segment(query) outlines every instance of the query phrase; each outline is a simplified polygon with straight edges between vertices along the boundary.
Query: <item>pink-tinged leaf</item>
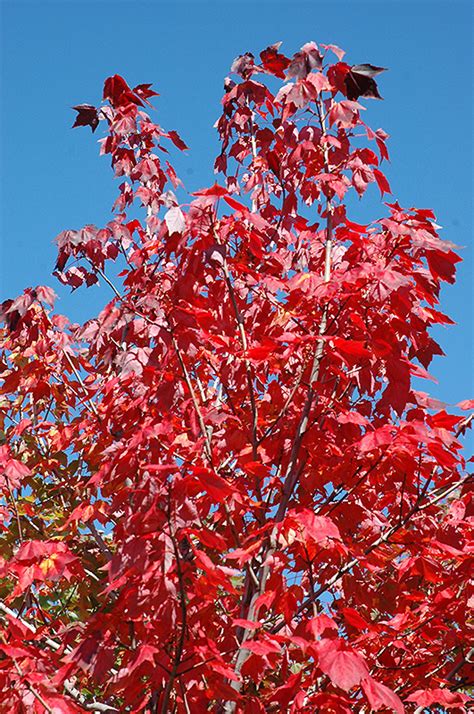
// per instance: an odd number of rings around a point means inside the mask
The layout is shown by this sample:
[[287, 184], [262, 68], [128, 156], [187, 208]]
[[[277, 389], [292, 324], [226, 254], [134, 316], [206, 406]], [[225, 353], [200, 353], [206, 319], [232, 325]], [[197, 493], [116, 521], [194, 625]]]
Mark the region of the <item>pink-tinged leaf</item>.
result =
[[167, 212], [164, 217], [164, 219], [170, 235], [174, 233], [183, 233], [186, 224], [184, 216], [181, 210], [178, 206], [172, 206]]
[[362, 688], [372, 709], [377, 711], [383, 708], [391, 709], [397, 713], [395, 714], [404, 714], [404, 706], [398, 695], [386, 686], [378, 682], [368, 675], [362, 682]]
[[12, 489], [18, 488], [21, 484], [22, 480], [30, 475], [30, 469], [26, 465], [19, 461], [14, 459], [9, 459], [3, 468], [4, 476], [8, 478], [9, 484]]
[[244, 79], [248, 79], [254, 73], [255, 69], [254, 57], [252, 53], [248, 52], [238, 56], [233, 62], [231, 66], [231, 72], [240, 75]]
[[346, 53], [346, 52], [337, 46], [333, 44], [321, 44], [321, 47], [326, 50], [329, 50], [335, 54], [339, 61], [341, 61]]
[[303, 530], [305, 535], [317, 542], [321, 542], [327, 539], [341, 540], [341, 536], [338, 528], [331, 518], [324, 516], [317, 516], [309, 509], [303, 509], [299, 511], [289, 511], [288, 516], [290, 522], [295, 521]]
[[234, 626], [243, 628], [249, 630], [255, 630], [261, 627], [261, 623], [248, 620], [240, 618], [236, 618], [232, 620]]
[[38, 299], [47, 304], [52, 308], [54, 307], [54, 303], [57, 296], [53, 289], [47, 286], [37, 286], [34, 290]]
[[359, 443], [359, 450], [363, 453], [382, 447], [386, 446], [394, 440], [391, 427], [388, 424], [365, 435]]
[[463, 410], [469, 410], [474, 409], [474, 399], [470, 399], [472, 400], [464, 400], [456, 404], [457, 407]]
[[356, 411], [349, 412], [338, 415], [337, 421], [342, 424], [354, 424], [362, 426], [367, 426], [369, 423], [368, 419], [358, 412]]
[[25, 541], [19, 548], [15, 558], [16, 562], [26, 562], [24, 563], [32, 562], [42, 557], [50, 551], [50, 543], [47, 541]]
[[27, 418], [25, 419], [21, 419], [19, 423], [14, 427], [13, 433], [19, 436], [21, 436], [32, 424], [33, 423], [31, 419]]
[[334, 630], [337, 632], [338, 628], [337, 624], [331, 618], [324, 614], [316, 616], [309, 620], [307, 624], [307, 628], [314, 637], [319, 637], [327, 630]]
[[304, 45], [299, 52], [294, 55], [288, 67], [286, 74], [287, 78], [304, 79], [314, 69], [320, 70], [322, 67], [322, 57], [315, 43], [313, 42], [309, 42]]
[[315, 89], [318, 95], [319, 94], [324, 91], [330, 91], [332, 88], [332, 86], [326, 76], [326, 75], [321, 72], [312, 73], [307, 76], [306, 82], [311, 84]]
[[237, 548], [231, 552], [227, 554], [226, 558], [230, 560], [236, 560], [240, 567], [245, 563], [249, 561], [253, 558], [256, 553], [261, 547], [261, 541], [257, 540], [252, 543], [246, 547], [241, 548]]
[[410, 373], [416, 377], [429, 380], [437, 383], [438, 380], [434, 376], [430, 375], [428, 371], [419, 365], [410, 362]]
[[243, 644], [242, 643], [242, 648], [249, 650], [255, 654], [265, 656], [272, 653], [279, 653], [281, 650], [281, 646], [275, 641], [268, 639], [263, 640], [245, 640]]
[[413, 702], [416, 706], [425, 707], [430, 707], [435, 704], [437, 704], [447, 708], [456, 707], [462, 708], [470, 699], [466, 694], [459, 692], [454, 692], [444, 688], [436, 688], [432, 689], [419, 689], [406, 697], [406, 702]]
[[333, 684], [347, 692], [355, 686], [360, 684], [361, 680], [369, 675], [369, 671], [365, 662], [362, 656], [356, 652], [345, 648], [345, 644], [339, 639], [335, 640], [325, 639], [315, 645], [315, 649], [318, 657], [318, 665], [323, 672], [330, 678]]
[[434, 398], [430, 397], [427, 393], [419, 391], [413, 390], [411, 391], [415, 396], [417, 404], [424, 408], [432, 410], [444, 409], [447, 405], [446, 403]]
[[12, 314], [18, 312], [21, 317], [25, 315], [32, 304], [34, 299], [31, 289], [27, 289], [24, 293], [11, 302], [6, 311], [8, 314]]
[[333, 102], [329, 114], [329, 122], [331, 125], [335, 124], [342, 128], [350, 128], [356, 125], [358, 120], [359, 114], [357, 113], [365, 108], [356, 102], [344, 100], [340, 102]]

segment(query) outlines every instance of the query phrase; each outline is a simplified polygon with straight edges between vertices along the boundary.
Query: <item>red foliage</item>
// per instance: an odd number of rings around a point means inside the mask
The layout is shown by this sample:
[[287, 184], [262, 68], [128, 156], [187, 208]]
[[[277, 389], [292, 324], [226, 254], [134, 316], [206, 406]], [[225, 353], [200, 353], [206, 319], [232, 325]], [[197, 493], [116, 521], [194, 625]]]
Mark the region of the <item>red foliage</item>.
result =
[[[441, 281], [453, 282], [457, 254], [438, 237], [433, 212], [386, 203], [388, 215], [367, 226], [351, 222], [345, 207], [348, 190], [363, 195], [370, 184], [391, 193], [381, 165], [388, 157], [385, 132], [372, 130], [361, 120], [359, 97], [380, 97], [374, 77], [382, 67], [344, 64], [340, 48], [308, 43], [291, 58], [281, 54], [279, 43], [262, 51], [259, 63], [249, 52], [234, 61], [217, 126], [223, 147], [215, 166], [226, 178], [181, 203], [173, 192], [181, 183], [162, 151], [188, 148], [176, 132], [161, 129], [144, 110], [154, 93], [147, 83], [131, 89], [120, 75], [106, 79], [101, 108], [78, 104], [75, 126], [107, 127], [101, 146], [121, 181], [112, 219], [103, 229], [90, 225], [58, 235], [57, 278], [72, 289], [102, 281], [112, 289], [112, 298], [97, 317], [77, 326], [53, 311], [54, 293], [43, 285], [1, 305], [1, 540], [0, 711], [5, 712], [308, 712], [414, 711], [434, 704], [459, 713], [469, 700], [469, 635], [466, 621], [472, 512], [470, 483], [459, 439], [470, 425], [471, 417], [449, 414], [445, 407], [413, 387], [412, 376], [427, 378], [432, 356], [442, 354], [429, 329], [451, 321], [437, 309]], [[119, 286], [105, 273], [108, 261], [122, 261]], [[263, 82], [267, 74], [286, 81], [276, 94]], [[363, 132], [369, 144], [352, 141]], [[472, 409], [468, 399], [457, 406]]]

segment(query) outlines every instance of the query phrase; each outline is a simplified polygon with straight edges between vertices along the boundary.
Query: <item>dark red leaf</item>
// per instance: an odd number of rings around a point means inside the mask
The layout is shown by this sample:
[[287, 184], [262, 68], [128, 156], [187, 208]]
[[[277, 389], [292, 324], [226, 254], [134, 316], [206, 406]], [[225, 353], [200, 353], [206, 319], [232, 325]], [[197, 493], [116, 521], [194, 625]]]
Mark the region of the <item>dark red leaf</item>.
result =
[[373, 98], [382, 99], [378, 91], [377, 85], [373, 77], [382, 72], [386, 69], [368, 64], [357, 65], [352, 66], [345, 76], [345, 84], [347, 97], [351, 100], [357, 100], [360, 96], [368, 98]]
[[281, 42], [280, 42], [268, 47], [260, 53], [263, 68], [268, 72], [282, 79], [285, 77], [285, 70], [289, 67], [290, 61], [286, 56], [278, 52]]
[[98, 111], [95, 106], [85, 104], [73, 106], [73, 109], [78, 113], [74, 122], [73, 128], [80, 126], [90, 126], [93, 133], [95, 131], [99, 123]]

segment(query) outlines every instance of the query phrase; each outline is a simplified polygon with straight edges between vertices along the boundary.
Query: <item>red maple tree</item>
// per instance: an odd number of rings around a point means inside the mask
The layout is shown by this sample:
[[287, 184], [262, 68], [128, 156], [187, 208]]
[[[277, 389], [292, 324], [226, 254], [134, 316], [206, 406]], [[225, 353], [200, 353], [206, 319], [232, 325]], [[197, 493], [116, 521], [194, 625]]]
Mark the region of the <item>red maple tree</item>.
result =
[[[0, 712], [222, 712], [273, 712], [466, 711], [473, 657], [468, 630], [469, 520], [474, 512], [460, 439], [472, 417], [455, 415], [413, 385], [412, 377], [427, 379], [431, 359], [443, 353], [428, 330], [452, 321], [437, 309], [441, 281], [453, 283], [458, 255], [438, 236], [433, 211], [385, 203], [385, 217], [365, 226], [349, 220], [346, 195], [353, 189], [360, 197], [373, 182], [383, 197], [391, 191], [380, 165], [388, 158], [385, 133], [364, 124], [360, 97], [380, 98], [375, 78], [383, 68], [345, 63], [340, 48], [309, 43], [289, 59], [275, 46], [237, 58], [227, 79], [217, 128], [223, 145], [215, 169], [226, 177], [180, 204], [174, 191], [182, 184], [166, 158], [170, 140], [181, 151], [187, 148], [177, 133], [154, 124], [147, 111], [154, 93], [148, 83], [131, 88], [119, 75], [106, 79], [102, 106], [78, 105], [75, 126], [106, 127], [100, 153], [110, 155], [115, 175], [122, 178], [112, 220], [103, 229], [90, 225], [58, 235], [57, 278], [74, 289], [101, 281], [111, 288], [111, 300], [96, 317], [79, 326], [53, 311], [54, 292], [44, 285], [1, 305], [1, 413]], [[105, 264], [121, 260], [120, 280], [112, 281]]]

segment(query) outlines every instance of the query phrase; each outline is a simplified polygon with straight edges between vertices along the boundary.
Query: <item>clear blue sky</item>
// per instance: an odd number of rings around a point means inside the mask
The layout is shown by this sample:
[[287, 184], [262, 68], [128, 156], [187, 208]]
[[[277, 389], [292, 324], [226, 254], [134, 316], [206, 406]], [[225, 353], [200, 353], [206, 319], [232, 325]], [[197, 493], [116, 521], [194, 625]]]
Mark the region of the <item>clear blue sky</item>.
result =
[[[178, 130], [192, 150], [174, 163], [190, 191], [213, 182], [212, 165], [218, 146], [213, 124], [219, 114], [222, 81], [236, 55], [246, 51], [256, 52], [281, 39], [287, 55], [306, 42], [334, 43], [346, 49], [349, 64], [368, 62], [389, 68], [378, 83], [385, 102], [366, 100], [366, 119], [373, 128], [383, 127], [390, 135], [391, 163], [387, 172], [395, 196], [403, 206], [433, 207], [445, 238], [465, 248], [457, 285], [443, 290], [441, 307], [457, 321], [457, 326], [436, 332], [448, 358], [435, 360], [432, 370], [440, 384], [425, 383], [424, 389], [452, 404], [473, 395], [473, 215], [472, 64], [473, 18], [470, 2], [425, 0], [322, 1], [318, 0], [165, 1], [145, 2], [106, 0], [93, 2], [1, 0], [1, 159], [2, 187], [1, 206], [0, 300], [18, 295], [26, 285], [51, 284], [60, 296], [56, 309], [79, 322], [96, 313], [107, 294], [96, 288], [69, 293], [50, 275], [55, 261], [54, 237], [65, 228], [79, 228], [88, 223], [106, 225], [116, 190], [107, 158], [99, 158], [96, 137], [87, 129], [71, 130], [74, 103], [99, 103], [104, 77], [118, 72], [132, 85], [152, 81], [160, 95], [155, 102], [159, 124]], [[355, 208], [367, 218], [379, 218], [383, 212], [372, 194], [366, 208]]]

